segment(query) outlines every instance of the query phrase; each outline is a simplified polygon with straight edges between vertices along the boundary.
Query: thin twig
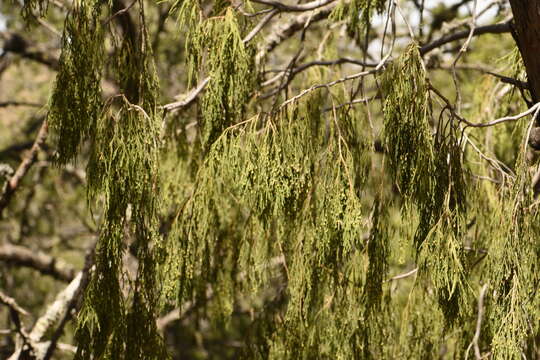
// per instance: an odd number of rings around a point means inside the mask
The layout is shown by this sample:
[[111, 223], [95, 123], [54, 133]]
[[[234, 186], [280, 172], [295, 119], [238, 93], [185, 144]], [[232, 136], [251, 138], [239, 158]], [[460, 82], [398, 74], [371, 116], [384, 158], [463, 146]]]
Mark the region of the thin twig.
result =
[[46, 139], [48, 131], [48, 124], [47, 120], [44, 120], [29, 154], [21, 163], [13, 176], [5, 184], [0, 197], [0, 218], [2, 218], [3, 210], [6, 208], [17, 189], [20, 183], [37, 159], [37, 155]]
[[397, 280], [401, 279], [406, 278], [413, 275], [417, 273], [418, 269], [419, 268], [415, 268], [405, 273], [397, 275], [385, 281], [386, 282], [394, 281]]
[[[364, 67], [375, 67], [379, 64], [371, 63], [367, 63], [359, 60], [347, 58], [343, 57], [335, 60], [321, 60], [313, 61], [299, 65], [299, 66], [291, 70], [278, 70], [279, 74], [271, 79], [264, 82], [260, 85], [263, 87], [267, 86], [277, 81], [284, 76], [290, 71], [289, 80], [290, 80], [299, 73], [311, 67], [316, 66], [331, 66], [344, 64], [348, 63]], [[278, 90], [274, 91], [269, 95], [264, 95], [261, 97], [266, 98], [276, 93], [284, 87], [280, 87]]]
[[[498, 78], [501, 82], [513, 85], [518, 87], [522, 89], [528, 89], [528, 85], [526, 82], [510, 77], [499, 74], [494, 72], [485, 66], [479, 65], [462, 64], [454, 66], [458, 70], [472, 70], [481, 72], [492, 76]], [[451, 70], [452, 66], [439, 65], [441, 66], [431, 67], [446, 70]]]
[[481, 328], [484, 312], [484, 300], [485, 294], [488, 288], [488, 284], [484, 284], [481, 289], [478, 301], [478, 314], [475, 333], [472, 341], [466, 350], [465, 359], [468, 359], [468, 355], [471, 347], [474, 347], [475, 356], [477, 360], [482, 360], [482, 355], [479, 346], [479, 341], [481, 332]]
[[297, 100], [311, 92], [317, 89], [324, 88], [328, 88], [341, 83], [352, 80], [369, 75], [375, 74], [382, 70], [387, 63], [390, 53], [388, 53], [378, 64], [374, 69], [360, 72], [342, 78], [328, 83], [322, 84], [315, 84], [309, 88], [305, 89], [295, 96], [287, 100], [280, 105], [280, 108], [282, 108], [288, 104]]
[[116, 17], [125, 13], [131, 9], [135, 4], [137, 1], [138, 0], [133, 0], [133, 2], [131, 3], [126, 7], [118, 11], [112, 15], [103, 22], [103, 26], [107, 25], [108, 23]]
[[38, 103], [29, 102], [17, 101], [3, 101], [5, 102], [0, 102], [0, 108], [12, 106], [19, 106], [38, 107], [43, 107], [43, 105]]
[[477, 0], [473, 0], [473, 8], [472, 15], [470, 23], [471, 28], [470, 29], [469, 34], [465, 42], [460, 49], [452, 64], [452, 77], [456, 92], [456, 97], [457, 109], [460, 114], [461, 110], [461, 98], [462, 98], [457, 76], [456, 65], [468, 48], [473, 37], [476, 26], [476, 18]]
[[1, 303], [7, 306], [14, 311], [20, 314], [27, 316], [30, 314], [19, 305], [17, 303], [13, 298], [7, 295], [3, 292], [0, 289], [0, 303]]
[[534, 113], [540, 108], [540, 101], [527, 110], [519, 114], [511, 116], [504, 117], [484, 123], [475, 123], [471, 122], [458, 114], [456, 110], [452, 104], [440, 91], [430, 84], [429, 83], [429, 88], [446, 104], [452, 115], [462, 122], [468, 127], [481, 128], [493, 126], [506, 122], [515, 121]]

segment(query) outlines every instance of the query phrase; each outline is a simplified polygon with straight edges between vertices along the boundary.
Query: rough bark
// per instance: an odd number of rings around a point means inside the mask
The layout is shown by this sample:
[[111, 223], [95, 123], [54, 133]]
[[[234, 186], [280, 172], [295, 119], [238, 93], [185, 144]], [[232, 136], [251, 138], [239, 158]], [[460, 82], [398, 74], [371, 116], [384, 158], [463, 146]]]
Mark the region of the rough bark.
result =
[[540, 100], [540, 10], [540, 0], [510, 0], [511, 7], [514, 17], [514, 23], [515, 31], [514, 35], [526, 68], [529, 86], [534, 104]]

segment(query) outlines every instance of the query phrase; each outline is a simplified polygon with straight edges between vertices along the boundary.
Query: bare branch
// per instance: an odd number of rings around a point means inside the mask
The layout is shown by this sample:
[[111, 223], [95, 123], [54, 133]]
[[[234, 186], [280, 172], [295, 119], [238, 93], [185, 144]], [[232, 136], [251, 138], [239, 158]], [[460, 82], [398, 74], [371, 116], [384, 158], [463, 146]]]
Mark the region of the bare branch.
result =
[[3, 50], [6, 52], [10, 52], [45, 65], [49, 67], [54, 70], [58, 70], [59, 66], [59, 60], [55, 57], [45, 52], [37, 50], [32, 50], [31, 45], [24, 37], [16, 33], [4, 32], [0, 32], [0, 38], [4, 40]]
[[360, 72], [342, 78], [328, 83], [322, 84], [317, 84], [310, 87], [302, 91], [297, 95], [287, 100], [280, 105], [280, 109], [281, 108], [292, 102], [296, 101], [300, 98], [317, 89], [322, 88], [327, 88], [341, 83], [377, 73], [383, 69], [387, 63], [390, 53], [382, 59], [374, 69]]
[[19, 106], [38, 107], [43, 107], [43, 105], [41, 104], [29, 102], [17, 101], [3, 101], [5, 102], [0, 102], [0, 108], [12, 106]]
[[[528, 85], [526, 82], [510, 77], [505, 76], [494, 72], [488, 67], [483, 65], [465, 64], [457, 65], [455, 67], [456, 70], [472, 70], [481, 72], [492, 76], [498, 78], [501, 82], [513, 85], [519, 88], [524, 89], [528, 89]], [[445, 70], [451, 70], [453, 66], [443, 65], [431, 67], [433, 68], [437, 68]]]
[[331, 66], [344, 64], [348, 63], [364, 67], [375, 67], [378, 65], [374, 63], [367, 63], [359, 60], [347, 58], [343, 57], [335, 60], [319, 60], [306, 63], [302, 64], [295, 68], [289, 71], [287, 69], [281, 70], [280, 74], [265, 82], [260, 85], [263, 86], [267, 86], [279, 80], [289, 72], [289, 77], [288, 81], [270, 94], [266, 94], [261, 97], [266, 98], [273, 95], [279, 91], [287, 86], [297, 74], [311, 67], [316, 66]]
[[[419, 50], [421, 55], [424, 55], [431, 51], [448, 43], [459, 40], [463, 39], [467, 39], [471, 33], [470, 29], [464, 31], [458, 32], [443, 37], [423, 46]], [[472, 33], [472, 36], [476, 36], [486, 34], [494, 34], [509, 33], [511, 30], [510, 25], [510, 21], [506, 21], [506, 22], [489, 25], [484, 26], [476, 27]]]
[[417, 273], [418, 269], [419, 268], [415, 268], [405, 273], [397, 275], [385, 281], [386, 282], [394, 281], [397, 280], [401, 279], [406, 278], [413, 275]]
[[138, 0], [134, 0], [127, 6], [117, 11], [103, 22], [102, 25], [104, 26], [106, 25], [113, 19], [117, 16], [121, 15], [125, 13], [131, 9], [135, 4], [137, 1]]
[[252, 2], [266, 5], [271, 6], [281, 11], [292, 12], [301, 12], [313, 10], [324, 6], [336, 1], [337, 0], [317, 0], [307, 3], [303, 4], [291, 5], [282, 3], [278, 1], [270, 0], [252, 0]]
[[30, 169], [37, 159], [38, 150], [40, 150], [46, 139], [48, 131], [48, 121], [44, 120], [28, 156], [20, 164], [13, 177], [7, 181], [0, 195], [0, 218], [2, 218], [3, 210], [6, 208], [17, 189], [21, 181]]
[[252, 30], [243, 40], [244, 43], [246, 43], [253, 39], [256, 35], [257, 33], [261, 31], [264, 26], [276, 15], [280, 12], [276, 9], [274, 9], [265, 16]]
[[182, 108], [186, 107], [195, 101], [197, 97], [207, 85], [210, 79], [211, 78], [207, 77], [202, 80], [196, 88], [192, 90], [187, 94], [183, 100], [178, 101], [164, 105], [163, 107], [166, 112], [178, 110]]
[[4, 293], [0, 290], [0, 303], [1, 303], [7, 306], [14, 311], [20, 314], [27, 316], [30, 314], [26, 311], [20, 306], [19, 306], [15, 300]]
[[465, 124], [469, 127], [480, 128], [488, 127], [497, 125], [504, 122], [515, 121], [534, 113], [536, 118], [536, 113], [540, 108], [540, 102], [534, 105], [527, 110], [519, 114], [512, 116], [503, 117], [486, 123], [473, 123], [459, 115], [455, 109], [450, 101], [437, 89], [430, 84], [430, 89], [440, 98], [443, 100], [447, 107], [454, 117]]
[[50, 275], [59, 280], [68, 282], [74, 279], [75, 269], [61, 260], [45, 254], [43, 253], [34, 251], [25, 247], [7, 244], [0, 247], [0, 261], [1, 261], [18, 266], [22, 266], [32, 268], [43, 274]]
[[271, 34], [265, 39], [265, 44], [258, 53], [256, 57], [257, 61], [258, 62], [279, 45], [286, 40], [292, 37], [296, 33], [304, 29], [307, 24], [311, 24], [326, 19], [335, 7], [337, 3], [332, 3], [320, 9], [313, 13], [308, 13], [297, 16], [286, 23], [276, 25], [270, 32]]
[[[63, 332], [63, 329], [68, 320], [72, 317], [72, 312], [76, 307], [79, 298], [88, 283], [90, 269], [93, 265], [93, 257], [95, 246], [95, 242], [90, 248], [86, 255], [85, 264], [84, 269], [75, 276], [68, 286], [57, 295], [54, 302], [48, 306], [46, 311], [36, 322], [32, 329], [28, 334], [21, 332], [21, 338], [19, 338], [14, 352], [9, 359], [16, 360], [21, 358], [30, 354], [32, 359], [39, 360], [49, 360], [57, 347], [69, 351], [73, 351], [75, 347], [65, 344], [56, 344]], [[52, 335], [50, 340], [44, 340], [44, 337], [52, 330]]]

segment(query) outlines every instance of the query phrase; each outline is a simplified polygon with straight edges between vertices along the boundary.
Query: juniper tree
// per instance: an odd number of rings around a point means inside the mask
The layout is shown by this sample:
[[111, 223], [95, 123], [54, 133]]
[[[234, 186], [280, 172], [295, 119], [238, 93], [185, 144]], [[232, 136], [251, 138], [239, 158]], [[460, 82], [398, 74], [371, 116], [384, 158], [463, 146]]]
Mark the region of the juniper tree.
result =
[[[0, 272], [0, 302], [5, 305], [9, 339], [2, 351], [13, 359], [77, 358], [86, 359], [242, 358], [251, 359], [422, 359], [445, 358], [540, 359], [540, 259], [538, 190], [540, 186], [535, 137], [540, 127], [540, 66], [538, 59], [540, 24], [536, 0], [464, 1], [451, 5], [452, 15], [437, 23], [439, 7], [425, 1], [337, 0], [290, 2], [263, 0], [239, 1], [172, 0], [168, 2], [102, 0], [46, 1], [1, 4], [0, 12], [9, 15], [0, 69], [13, 84], [12, 62], [19, 57], [33, 76], [39, 72], [32, 61], [49, 68], [39, 117], [32, 120], [40, 129], [34, 142], [18, 145], [6, 137], [0, 141], [11, 146], [0, 152], [2, 163], [0, 208], [3, 234], [0, 261], [11, 265]], [[25, 267], [70, 284], [65, 288], [50, 282], [42, 289], [27, 289], [20, 281], [34, 284]], [[36, 105], [23, 98], [1, 102], [8, 116], [28, 114], [18, 107]], [[32, 237], [59, 239], [48, 254], [32, 252]], [[82, 225], [91, 236], [66, 238], [65, 229]], [[47, 307], [48, 294], [57, 291], [56, 301]], [[58, 45], [56, 54], [37, 41]], [[20, 162], [12, 153], [29, 148]], [[38, 320], [33, 324], [25, 308], [30, 308]], [[67, 248], [79, 248], [74, 261]], [[53, 40], [42, 29], [55, 33]]]

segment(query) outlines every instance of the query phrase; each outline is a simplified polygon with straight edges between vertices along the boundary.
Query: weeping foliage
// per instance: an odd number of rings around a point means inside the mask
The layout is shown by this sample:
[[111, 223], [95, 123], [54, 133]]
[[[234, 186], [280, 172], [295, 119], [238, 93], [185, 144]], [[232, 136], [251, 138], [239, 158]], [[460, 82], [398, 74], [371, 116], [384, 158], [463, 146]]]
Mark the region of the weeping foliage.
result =
[[429, 203], [431, 199], [426, 199], [432, 187], [432, 182], [429, 175], [434, 174], [434, 163], [433, 142], [430, 125], [431, 113], [429, 94], [427, 86], [425, 70], [421, 62], [416, 44], [411, 44], [396, 62], [385, 71], [383, 81], [384, 98], [383, 102], [384, 124], [383, 142], [387, 152], [388, 164], [396, 183], [404, 197], [410, 200], [417, 199], [424, 199]]
[[[317, 90], [275, 112], [247, 116], [257, 76], [252, 48], [243, 42], [244, 24], [226, 1], [213, 2], [206, 19], [200, 1], [189, 0], [173, 3], [181, 26], [189, 28], [186, 45], [190, 87], [207, 75], [209, 80], [201, 102], [198, 127], [180, 126], [176, 134], [162, 137], [158, 95], [159, 89], [145, 23], [142, 1], [138, 1], [140, 30], [131, 34], [117, 34], [114, 29], [99, 30], [99, 2], [77, 3], [65, 26], [61, 67], [51, 101], [50, 123], [58, 138], [58, 162], [73, 161], [83, 140], [89, 139], [88, 199], [103, 206], [93, 273], [84, 297], [76, 335], [78, 343], [77, 359], [162, 359], [167, 357], [154, 321], [161, 310], [192, 310], [196, 319], [212, 319], [213, 326], [226, 328], [235, 310], [254, 313], [242, 356], [252, 359], [343, 359], [438, 358], [444, 348], [456, 359], [463, 358], [476, 331], [475, 284], [488, 284], [480, 344], [496, 359], [516, 359], [535, 350], [532, 334], [538, 334], [539, 278], [538, 214], [526, 187], [529, 182], [522, 162], [514, 186], [469, 183], [468, 176], [474, 171], [487, 174], [486, 165], [470, 166], [464, 144], [466, 134], [448, 109], [437, 110], [431, 98], [430, 84], [416, 44], [408, 45], [401, 56], [390, 64], [381, 77], [383, 156], [374, 153], [375, 131], [364, 112], [348, 106], [325, 108], [330, 103], [348, 101], [326, 90]], [[111, 31], [114, 73], [121, 92], [102, 103], [99, 85], [104, 31]], [[342, 2], [335, 11], [338, 17], [348, 16], [353, 29], [369, 22], [373, 11], [383, 12], [384, 0]], [[400, 268], [404, 262], [405, 257], [419, 269], [414, 279], [395, 282], [389, 278], [390, 268]], [[138, 260], [127, 272], [129, 256]]]
[[100, 0], [94, 1], [75, 1], [71, 14], [66, 21], [62, 42], [62, 53], [60, 59], [59, 71], [56, 79], [55, 88], [51, 97], [48, 118], [50, 127], [55, 134], [57, 154], [56, 162], [64, 164], [74, 159], [78, 152], [81, 142], [94, 133], [97, 119], [102, 106], [100, 82], [103, 64], [104, 36], [100, 22]]
[[384, 75], [383, 84], [384, 97], [383, 110], [385, 116], [384, 143], [388, 151], [388, 164], [397, 185], [407, 202], [418, 209], [420, 220], [415, 236], [415, 244], [418, 250], [417, 259], [420, 274], [424, 275], [435, 289], [441, 309], [450, 323], [457, 317], [460, 309], [468, 309], [463, 295], [467, 293], [466, 274], [462, 237], [464, 233], [465, 191], [459, 133], [452, 118], [446, 119], [442, 115], [439, 120], [435, 138], [431, 135], [432, 109], [428, 84], [424, 68], [416, 44], [411, 44], [396, 63], [391, 66]]
[[380, 14], [384, 11], [387, 1], [383, 0], [353, 0], [349, 1], [341, 0], [337, 7], [332, 11], [331, 18], [338, 21], [347, 20], [347, 28], [348, 32], [355, 35], [359, 35], [363, 33], [369, 25], [374, 12]]
[[314, 94], [309, 100], [288, 108], [273, 117], [257, 117], [227, 129], [212, 146], [196, 177], [196, 187], [177, 217], [167, 248], [174, 249], [169, 255], [165, 288], [179, 305], [207, 298], [209, 284], [220, 284], [212, 288], [211, 318], [224, 318], [232, 311], [235, 293], [245, 291], [259, 297], [274, 276], [282, 277], [287, 286], [275, 301], [285, 296], [288, 300], [283, 310], [283, 322], [256, 342], [249, 345], [249, 357], [274, 358], [302, 358], [339, 353], [343, 359], [355, 356], [359, 345], [366, 354], [380, 354], [375, 338], [381, 340], [379, 327], [367, 327], [365, 322], [382, 316], [383, 281], [387, 272], [387, 238], [380, 224], [380, 206], [376, 205], [370, 220], [361, 198], [362, 188], [369, 170], [369, 140], [361, 133], [366, 123], [347, 110], [321, 113], [322, 97]]
[[213, 6], [214, 16], [202, 20], [201, 11], [197, 1], [187, 1], [182, 3], [179, 12], [180, 23], [192, 28], [186, 40], [186, 47], [188, 63], [188, 84], [199, 79], [198, 72], [203, 70], [209, 80], [201, 105], [202, 113], [202, 128], [201, 139], [203, 146], [208, 147], [220, 134], [225, 128], [241, 118], [255, 87], [257, 75], [255, 69], [254, 54], [255, 48], [244, 43], [242, 39], [243, 25], [230, 7], [223, 8], [219, 2]]
[[[538, 243], [538, 213], [529, 186], [530, 180], [522, 154], [518, 161], [520, 171], [512, 192], [508, 193], [501, 201], [501, 205], [504, 209], [504, 213], [509, 215], [504, 218], [489, 249], [487, 269], [491, 275], [488, 284], [492, 290], [493, 296], [488, 318], [493, 356], [497, 359], [507, 359], [534, 358], [536, 349], [535, 340], [531, 334], [538, 334], [540, 327], [538, 312], [540, 301], [540, 297], [537, 290], [540, 284], [540, 273], [537, 260], [540, 256], [540, 247]], [[524, 136], [521, 147], [527, 141]]]
[[[159, 297], [156, 279], [156, 258], [151, 248], [159, 248], [160, 239], [157, 233], [158, 169], [159, 141], [161, 120], [157, 110], [157, 94], [158, 84], [146, 32], [143, 24], [137, 43], [131, 38], [124, 38], [116, 48], [116, 60], [119, 83], [125, 95], [119, 95], [109, 100], [97, 120], [88, 169], [88, 189], [91, 200], [103, 195], [104, 217], [96, 250], [95, 270], [87, 290], [79, 319], [77, 334], [79, 343], [77, 359], [101, 358], [124, 359], [163, 359], [166, 355], [155, 325]], [[124, 272], [123, 260], [126, 244], [138, 261], [135, 276]], [[144, 24], [143, 7], [140, 1], [140, 22]], [[125, 293], [131, 286], [132, 292]]]

